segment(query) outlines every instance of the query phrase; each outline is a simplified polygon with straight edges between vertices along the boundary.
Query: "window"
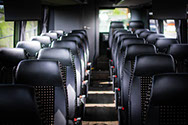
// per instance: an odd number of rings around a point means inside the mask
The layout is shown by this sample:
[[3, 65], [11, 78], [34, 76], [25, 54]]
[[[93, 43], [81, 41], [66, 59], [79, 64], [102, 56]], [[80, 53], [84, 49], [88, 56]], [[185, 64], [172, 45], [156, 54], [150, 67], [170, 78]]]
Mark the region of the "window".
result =
[[4, 47], [13, 48], [14, 32], [14, 22], [10, 21], [12, 22], [5, 22], [4, 10], [4, 6], [2, 5], [0, 5], [0, 47]]
[[113, 21], [123, 21], [124, 23], [124, 27], [126, 28], [131, 17], [130, 12], [131, 11], [127, 8], [117, 8], [113, 9], [103, 9], [99, 10], [99, 21], [100, 19], [99, 28], [99, 32], [109, 32], [110, 22]]
[[165, 37], [170, 38], [177, 38], [177, 34], [175, 25], [175, 21], [173, 20], [165, 20], [163, 21], [164, 27], [164, 33]]
[[150, 26], [149, 24], [150, 28], [150, 30], [154, 32], [157, 32], [157, 28], [156, 21], [157, 20], [151, 19], [149, 21]]
[[37, 36], [38, 34], [37, 35], [38, 25], [38, 21], [27, 21], [25, 32], [25, 39], [26, 41], [31, 40], [29, 39], [33, 36]]

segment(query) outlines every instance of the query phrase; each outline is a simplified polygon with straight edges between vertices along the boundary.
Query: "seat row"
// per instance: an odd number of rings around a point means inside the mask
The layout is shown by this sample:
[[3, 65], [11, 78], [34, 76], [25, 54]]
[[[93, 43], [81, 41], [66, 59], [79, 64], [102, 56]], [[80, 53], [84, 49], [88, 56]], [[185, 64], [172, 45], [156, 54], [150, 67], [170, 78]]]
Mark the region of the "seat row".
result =
[[170, 125], [188, 124], [188, 116], [187, 103], [182, 100], [186, 100], [188, 87], [186, 80], [188, 79], [188, 75], [186, 71], [187, 54], [188, 46], [187, 44], [179, 44], [177, 39], [173, 39], [165, 38], [164, 35], [155, 33], [150, 31], [146, 29], [138, 29], [134, 31], [130, 31], [113, 27], [114, 32], [110, 34], [111, 41], [111, 45], [110, 49], [111, 53], [111, 59], [109, 60], [110, 74], [114, 86], [113, 90], [115, 91], [116, 107], [118, 109], [118, 113], [119, 123], [122, 125], [128, 124], [131, 125], [147, 125], [172, 124]]
[[[11, 98], [16, 98], [9, 101], [6, 97], [1, 100], [2, 107], [0, 105], [0, 110], [3, 110], [2, 117], [0, 123], [5, 124], [31, 124], [43, 124], [48, 125], [55, 124], [60, 125], [58, 124], [68, 125], [81, 124], [81, 119], [83, 118], [85, 105], [90, 78], [91, 63], [89, 61], [89, 44], [86, 30], [74, 30], [70, 33], [66, 34], [60, 30], [55, 31], [51, 31], [48, 33], [41, 34], [41, 36], [36, 36], [31, 38], [31, 41], [22, 41], [18, 42], [16, 48], [0, 48], [0, 66], [1, 70], [0, 75], [0, 89], [5, 89], [8, 91], [2, 91], [2, 96], [4, 95], [11, 96]], [[30, 104], [24, 103], [24, 99], [30, 101], [34, 101]], [[15, 91], [19, 94], [14, 94]], [[20, 105], [21, 102], [24, 105]], [[25, 117], [25, 120], [21, 119]], [[32, 114], [29, 112], [33, 111]], [[14, 115], [18, 113], [18, 115]]]

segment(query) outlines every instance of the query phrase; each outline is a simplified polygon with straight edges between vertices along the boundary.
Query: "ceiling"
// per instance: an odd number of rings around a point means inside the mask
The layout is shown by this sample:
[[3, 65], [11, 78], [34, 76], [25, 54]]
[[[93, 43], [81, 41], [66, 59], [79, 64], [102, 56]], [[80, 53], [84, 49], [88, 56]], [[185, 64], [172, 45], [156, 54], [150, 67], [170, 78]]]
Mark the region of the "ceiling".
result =
[[48, 5], [57, 6], [68, 5], [72, 5], [80, 3], [82, 3], [78, 0], [41, 0], [43, 4]]
[[133, 6], [144, 5], [150, 3], [152, 3], [152, 0], [123, 0], [116, 5], [121, 6]]

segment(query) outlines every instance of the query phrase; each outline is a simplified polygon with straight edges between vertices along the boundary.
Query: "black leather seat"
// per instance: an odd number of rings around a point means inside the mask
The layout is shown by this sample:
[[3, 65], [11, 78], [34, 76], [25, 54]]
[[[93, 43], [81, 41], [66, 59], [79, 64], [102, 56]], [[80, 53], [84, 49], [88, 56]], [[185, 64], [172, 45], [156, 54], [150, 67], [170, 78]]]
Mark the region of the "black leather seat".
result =
[[[84, 83], [84, 77], [81, 76], [84, 76], [84, 71], [82, 71], [82, 68], [80, 56], [78, 45], [76, 42], [72, 41], [58, 41], [53, 43], [52, 44], [52, 48], [61, 48], [70, 49], [73, 55], [74, 55], [74, 59], [76, 71], [77, 85], [77, 95], [81, 98], [79, 99], [83, 99], [80, 97], [83, 97], [84, 94], [86, 94], [87, 89], [88, 88], [84, 86], [86, 85], [81, 83]], [[81, 103], [83, 102], [81, 102], [82, 100], [79, 100], [78, 102], [78, 106], [79, 106], [83, 105]], [[83, 92], [82, 90], [83, 87]], [[84, 90], [85, 88], [86, 90]]]
[[128, 34], [122, 33], [120, 32], [115, 38], [115, 40], [112, 45], [111, 52], [113, 63], [114, 64], [116, 60], [115, 61], [116, 57], [115, 59], [117, 53], [117, 49], [118, 50], [121, 43], [124, 39], [133, 38], [137, 38], [135, 34]]
[[78, 45], [79, 47], [81, 58], [84, 62], [84, 74], [86, 75], [85, 71], [87, 66], [87, 65], [86, 61], [87, 62], [86, 58], [86, 54], [83, 43], [78, 36], [72, 35], [68, 35], [70, 36], [66, 36], [62, 38], [62, 41], [67, 40], [75, 41]]
[[[117, 54], [121, 44], [124, 40], [134, 38], [132, 39], [137, 38], [135, 34], [121, 34], [118, 38], [116, 44], [114, 44], [112, 50], [111, 49], [112, 57], [112, 61], [110, 63], [110, 75], [112, 76], [114, 73], [114, 68], [116, 68], [117, 64], [116, 66], [117, 62]], [[113, 78], [112, 79], [113, 81]]]
[[64, 35], [65, 35], [65, 31], [61, 30], [50, 30], [49, 33], [57, 33], [57, 39], [61, 40]]
[[52, 33], [42, 33], [41, 36], [47, 36], [51, 38], [52, 40], [53, 41], [58, 39], [58, 33], [54, 32]]
[[167, 38], [160, 38], [162, 37], [158, 38], [156, 42], [155, 43], [156, 48], [157, 46], [157, 51], [160, 53], [167, 53], [168, 49], [169, 48], [171, 44], [178, 44], [178, 40], [177, 39]]
[[48, 36], [33, 36], [31, 39], [31, 41], [39, 41], [41, 44], [43, 49], [45, 47], [50, 47], [51, 42], [51, 38]]
[[172, 44], [172, 46], [171, 44], [167, 53], [172, 55], [174, 58], [176, 62], [176, 68], [177, 72], [188, 72], [188, 44]]
[[113, 43], [117, 41], [117, 37], [121, 34], [130, 34], [133, 32], [129, 31], [128, 31], [124, 29], [115, 29], [112, 35], [111, 34], [111, 38], [109, 38], [109, 43], [110, 43], [109, 47], [112, 48], [112, 44], [115, 44]]
[[[119, 120], [120, 124], [128, 124], [126, 120], [127, 120], [128, 113], [129, 112], [125, 111], [128, 109], [128, 101], [129, 93], [130, 83], [132, 76], [131, 76], [134, 69], [135, 57], [139, 55], [148, 54], [156, 54], [156, 49], [154, 45], [144, 44], [131, 44], [126, 47], [125, 51], [122, 55], [123, 57], [121, 63], [119, 67], [119, 83], [120, 81], [118, 88], [119, 86], [119, 91], [115, 92], [117, 93], [117, 96], [116, 97], [120, 100], [116, 100], [119, 102], [115, 103], [120, 107], [118, 107], [119, 115]], [[126, 110], [123, 110], [122, 110], [121, 106], [122, 108], [123, 106]]]
[[[16, 84], [22, 84], [31, 86], [35, 89], [35, 93], [37, 98], [40, 102], [41, 104], [41, 108], [43, 108], [43, 112], [44, 116], [46, 119], [46, 124], [48, 125], [53, 124], [62, 125], [67, 125], [67, 121], [69, 117], [70, 116], [74, 114], [68, 114], [68, 103], [67, 99], [71, 98], [72, 97], [67, 97], [67, 93], [66, 78], [66, 71], [60, 69], [60, 63], [56, 61], [42, 60], [25, 60], [21, 62], [20, 62], [17, 68], [16, 77]], [[26, 100], [25, 103], [27, 102]]]
[[124, 29], [124, 27], [123, 22], [119, 21], [113, 21], [110, 23], [109, 34], [109, 46], [111, 49], [112, 40], [114, 31], [118, 29]]
[[129, 119], [128, 119], [131, 124], [132, 125], [140, 125], [145, 123], [146, 117], [146, 113], [148, 109], [148, 105], [150, 101], [150, 97], [152, 82], [152, 76], [157, 74], [166, 73], [171, 73], [175, 72], [175, 66], [173, 57], [169, 55], [157, 54], [151, 54], [147, 55], [141, 55], [136, 57], [135, 62], [134, 70], [131, 76], [132, 76], [130, 83], [129, 97], [130, 97], [128, 101], [128, 105], [130, 105], [128, 108], [128, 114], [130, 114]]
[[17, 66], [20, 61], [29, 58], [26, 55], [26, 51], [24, 49], [20, 48], [0, 48], [0, 73], [1, 77], [0, 82], [3, 83], [14, 83], [15, 70]]
[[120, 64], [120, 62], [121, 54], [124, 53], [125, 50], [128, 45], [135, 44], [144, 44], [144, 43], [143, 39], [137, 38], [129, 38], [125, 39], [121, 42], [120, 43], [117, 48], [115, 52], [114, 53], [115, 56], [114, 57], [115, 62], [114, 60], [114, 66], [116, 67], [114, 67], [112, 72], [113, 74], [113, 85], [115, 89], [117, 86], [120, 86], [117, 84], [121, 81], [117, 81], [119, 80], [118, 77], [119, 77], [118, 75], [118, 71]]
[[21, 41], [17, 43], [16, 48], [22, 48], [26, 50], [27, 54], [28, 57], [31, 58], [36, 58], [38, 53], [41, 48], [41, 43], [37, 41]]
[[59, 61], [61, 63], [62, 69], [64, 69], [66, 73], [66, 82], [68, 97], [69, 116], [69, 120], [75, 121], [74, 120], [74, 118], [76, 118], [78, 111], [76, 111], [77, 107], [77, 100], [79, 97], [79, 95], [77, 95], [77, 85], [76, 72], [75, 65], [74, 61], [73, 56], [70, 50], [66, 49], [54, 48], [45, 48], [40, 50], [39, 53], [38, 59], [41, 60], [41, 59], [54, 60]]
[[188, 123], [188, 102], [186, 101], [188, 97], [188, 83], [187, 85], [188, 78], [188, 74], [162, 74], [160, 75], [155, 75], [153, 79], [152, 86], [151, 100], [149, 103], [149, 108], [147, 114], [146, 121], [146, 125], [187, 125]]
[[86, 37], [87, 35], [87, 31], [83, 29], [75, 29], [77, 30], [72, 30], [72, 33], [79, 32], [83, 33]]
[[75, 36], [79, 38], [81, 43], [82, 43], [83, 48], [84, 52], [85, 64], [85, 69], [87, 69], [87, 64], [89, 60], [89, 48], [87, 48], [86, 39], [83, 34], [79, 33], [69, 33], [68, 36]]
[[134, 21], [129, 21], [129, 30], [130, 28], [132, 32], [133, 31], [134, 33], [135, 30], [144, 28], [144, 23], [141, 21], [136, 21], [132, 20]]
[[140, 34], [145, 31], [150, 31], [147, 29], [138, 29], [135, 31], [135, 34], [137, 34], [138, 38]]
[[162, 34], [149, 34], [146, 39], [146, 43], [150, 44], [154, 44], [154, 46], [158, 38], [163, 38], [165, 36]]
[[114, 51], [114, 48], [115, 50], [117, 46], [119, 42], [120, 42], [125, 38], [137, 38], [135, 34], [128, 33], [123, 31], [118, 31], [115, 35], [113, 39], [111, 49], [111, 53], [115, 52]]
[[41, 125], [45, 124], [45, 120], [42, 115], [42, 109], [38, 108], [40, 107], [39, 102], [35, 96], [35, 93], [33, 88], [31, 87], [20, 85], [0, 85], [0, 118], [1, 116], [0, 123], [2, 125]]
[[84, 70], [82, 71], [81, 59], [79, 50], [78, 45], [76, 42], [72, 41], [64, 40], [66, 41], [61, 41], [53, 42], [52, 44], [52, 48], [58, 48], [62, 49], [60, 48], [66, 49], [70, 49], [73, 55], [74, 55], [74, 59], [76, 71], [77, 79], [77, 89], [78, 95], [81, 95], [81, 90], [82, 82], [84, 79], [85, 78], [81, 76], [84, 75]]
[[84, 41], [86, 45], [87, 59], [88, 63], [89, 61], [89, 53], [90, 51], [89, 42], [86, 30], [73, 30], [72, 33], [75, 34], [79, 34], [82, 38]]
[[151, 34], [156, 34], [156, 32], [148, 31], [143, 31], [145, 32], [141, 32], [139, 36], [139, 38], [144, 38], [146, 40], [147, 37]]

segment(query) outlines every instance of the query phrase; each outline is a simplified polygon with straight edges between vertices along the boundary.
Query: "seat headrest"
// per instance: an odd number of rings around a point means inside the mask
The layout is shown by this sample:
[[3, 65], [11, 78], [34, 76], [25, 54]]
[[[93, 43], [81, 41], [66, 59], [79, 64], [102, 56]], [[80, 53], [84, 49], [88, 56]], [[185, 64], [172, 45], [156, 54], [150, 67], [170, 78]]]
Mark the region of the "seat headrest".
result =
[[188, 59], [188, 44], [174, 44], [170, 45], [168, 52], [168, 54], [171, 54], [175, 59], [180, 60], [184, 59]]
[[173, 57], [169, 55], [157, 54], [146, 54], [142, 55], [136, 56], [135, 60], [134, 75], [137, 76], [152, 76], [156, 74], [172, 72], [175, 72], [175, 66]]
[[21, 61], [18, 66], [16, 72], [16, 77], [15, 77], [17, 85], [18, 84], [25, 84], [35, 86], [62, 86], [62, 78], [60, 68], [59, 68], [60, 66], [58, 61], [48, 60], [23, 60], [25, 61]]
[[80, 32], [84, 34], [85, 35], [87, 35], [87, 31], [82, 29], [78, 29], [80, 30], [72, 30], [72, 33], [76, 32]]
[[38, 59], [45, 59], [50, 60], [48, 59], [53, 60], [55, 60], [60, 62], [62, 64], [60, 65], [67, 66], [72, 66], [72, 54], [70, 50], [69, 49], [57, 48], [44, 48], [46, 49], [41, 49], [39, 52]]
[[135, 38], [136, 40], [137, 36], [134, 34], [120, 34], [118, 39], [120, 40], [118, 42], [123, 40], [126, 39], [130, 39], [128, 38], [133, 39]]
[[154, 105], [158, 106], [159, 105], [188, 105], [188, 101], [186, 101], [188, 97], [188, 83], [187, 85], [188, 78], [188, 74], [177, 74], [173, 73], [175, 74], [165, 74], [155, 75], [153, 79], [153, 83], [152, 87], [153, 87], [152, 93], [151, 104]]
[[73, 35], [74, 37], [74, 35], [77, 36], [83, 40], [85, 36], [85, 35], [79, 32], [75, 32], [73, 33], [69, 33], [68, 36], [69, 36]]
[[156, 34], [156, 32], [148, 31], [143, 31], [145, 32], [141, 32], [139, 36], [141, 38], [145, 38], [145, 40], [148, 36], [148, 35], [152, 34]]
[[29, 55], [30, 56], [34, 57], [35, 55], [36, 57], [36, 53], [41, 49], [41, 43], [37, 41], [21, 41], [17, 43], [16, 48], [22, 48], [26, 50], [26, 51]]
[[140, 33], [146, 31], [150, 31], [147, 29], [136, 29], [135, 34], [140, 35]]
[[158, 38], [155, 44], [155, 45], [158, 49], [158, 51], [167, 51], [167, 50], [171, 44], [178, 44], [178, 40], [177, 39], [167, 38]]
[[64, 31], [62, 30], [50, 30], [49, 33], [56, 33], [61, 36], [65, 35], [64, 34]]
[[124, 49], [123, 50], [129, 45], [134, 44], [144, 44], [144, 40], [140, 38], [127, 38], [123, 39], [122, 43], [121, 41], [120, 49]]
[[129, 28], [144, 28], [144, 23], [141, 21], [129, 21]]
[[4, 64], [8, 64], [12, 65], [17, 66], [20, 61], [26, 59], [27, 59], [26, 52], [24, 49], [20, 48], [0, 48], [0, 62]]
[[38, 108], [33, 87], [31, 87], [20, 85], [0, 85], [0, 113], [1, 111], [0, 116], [1, 117], [0, 122], [2, 124], [12, 124], [10, 125], [17, 124], [28, 124], [28, 120], [29, 122], [29, 124], [33, 124], [37, 125], [42, 124], [41, 117], [40, 119], [40, 114]]
[[31, 41], [39, 41], [40, 43], [46, 45], [44, 46], [49, 46], [50, 43], [51, 45], [51, 40], [49, 36], [35, 36], [31, 38]]
[[41, 36], [49, 36], [51, 39], [56, 40], [58, 39], [58, 34], [55, 32], [51, 33], [42, 33]]
[[156, 49], [154, 45], [144, 44], [130, 44], [132, 45], [128, 45], [126, 48], [126, 60], [134, 60], [136, 56], [144, 54], [156, 54]]
[[117, 29], [119, 30], [115, 30], [113, 34], [120, 33], [131, 34], [133, 32], [123, 29]]
[[69, 34], [69, 36], [66, 36], [62, 37], [62, 41], [65, 40], [69, 40], [74, 41], [78, 43], [78, 45], [82, 45], [82, 42], [78, 36]]
[[150, 44], [155, 44], [155, 42], [156, 42], [158, 38], [163, 37], [165, 36], [162, 34], [149, 34], [146, 39], [146, 41]]
[[120, 21], [112, 21], [110, 24], [110, 28], [124, 28], [124, 23]]
[[78, 45], [75, 41], [67, 40], [63, 40], [61, 41], [57, 41], [52, 43], [52, 48], [61, 48], [70, 49], [73, 55], [74, 53], [74, 55], [77, 54], [78, 54], [78, 48], [79, 50]]

